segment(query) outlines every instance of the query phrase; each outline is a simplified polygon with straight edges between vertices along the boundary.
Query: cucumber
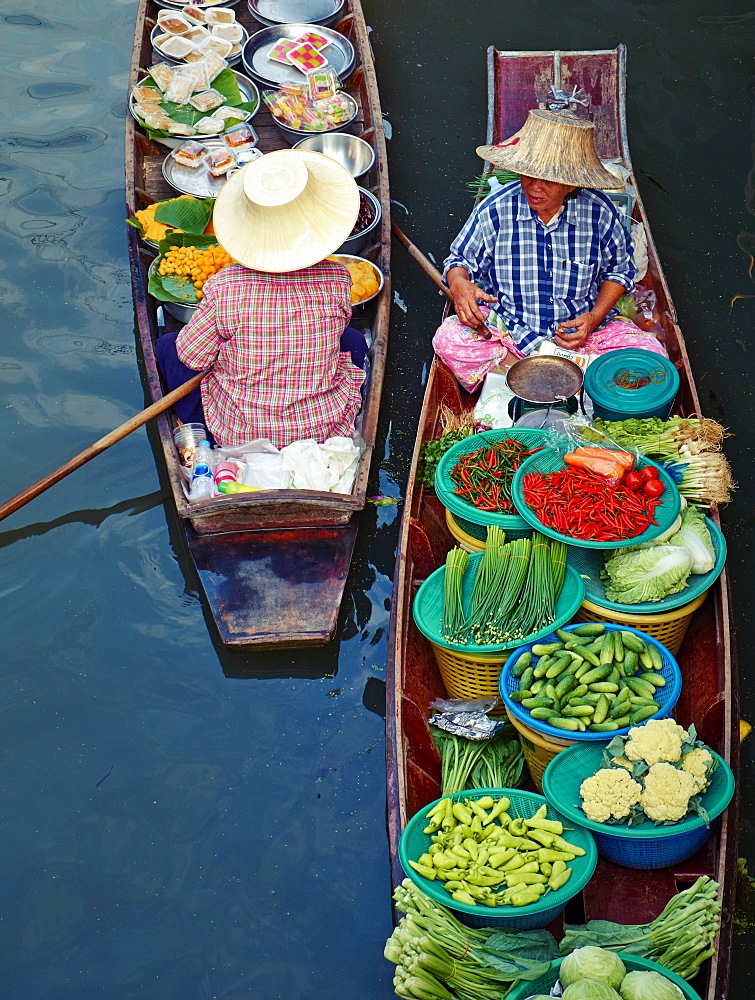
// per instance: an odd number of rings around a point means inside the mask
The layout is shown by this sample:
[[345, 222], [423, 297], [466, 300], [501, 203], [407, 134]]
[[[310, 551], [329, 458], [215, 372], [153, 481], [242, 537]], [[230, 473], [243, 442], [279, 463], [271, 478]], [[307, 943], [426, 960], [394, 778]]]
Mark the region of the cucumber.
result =
[[614, 645], [612, 639], [612, 633], [607, 633], [608, 641], [603, 641], [600, 652], [599, 661], [601, 665], [608, 665], [613, 664], [614, 656]]
[[534, 695], [538, 694], [544, 687], [546, 683], [545, 677], [535, 680], [531, 683], [530, 689]]
[[563, 649], [564, 644], [560, 641], [547, 644], [538, 643], [533, 645], [531, 649], [532, 654], [536, 656], [548, 655]]
[[525, 669], [525, 670], [520, 679], [520, 685], [519, 683], [520, 690], [525, 688], [529, 689], [531, 684], [534, 679], [534, 669], [530, 666]]
[[517, 678], [521, 677], [526, 669], [531, 663], [532, 659], [532, 655], [530, 651], [524, 651], [517, 659], [512, 669], [512, 675]]
[[576, 684], [576, 678], [571, 674], [567, 674], [560, 679], [555, 688], [556, 695], [559, 700], [566, 696]]
[[614, 659], [619, 662], [623, 662], [625, 655], [625, 650], [622, 638], [622, 633], [619, 631], [614, 631], [613, 635], [614, 645]]
[[647, 671], [649, 672], [644, 672], [639, 675], [640, 679], [644, 680], [658, 688], [666, 686], [666, 680], [662, 675], [654, 671]]
[[639, 657], [635, 650], [626, 650], [624, 660], [624, 675], [628, 677], [636, 673], [639, 663]]
[[595, 667], [600, 666], [600, 660], [598, 655], [597, 655], [591, 650], [583, 646], [579, 654], [581, 656]]
[[512, 691], [509, 695], [512, 701], [517, 702], [522, 702], [525, 698], [529, 698], [534, 696], [530, 690], [518, 690], [516, 691]]
[[555, 710], [543, 707], [532, 709], [531, 713], [530, 713], [533, 718], [543, 721], [549, 721], [551, 718], [558, 717], [558, 713]]
[[589, 690], [587, 685], [579, 684], [571, 693], [571, 697], [581, 697], [585, 695]]
[[660, 671], [663, 665], [661, 653], [656, 646], [652, 644], [648, 644], [648, 650], [655, 670]]
[[523, 700], [521, 704], [528, 709], [543, 707], [549, 708], [553, 708], [553, 699], [539, 696], [534, 698], [530, 698]]
[[549, 720], [549, 724], [557, 728], [572, 731], [581, 731], [581, 726], [576, 718], [554, 718]]
[[581, 683], [588, 685], [596, 681], [600, 681], [606, 679], [611, 672], [611, 668], [607, 665], [602, 666], [598, 665], [593, 669], [586, 672], [581, 675], [577, 672], [577, 677], [583, 682]]
[[539, 678], [544, 677], [547, 670], [553, 661], [551, 657], [547, 655], [543, 655], [538, 660], [534, 670], [534, 674], [535, 678]]
[[615, 665], [605, 679], [610, 683], [616, 684], [617, 686], [622, 679], [622, 675], [619, 669], [619, 665]]
[[599, 724], [604, 722], [607, 718], [609, 707], [609, 702], [607, 697], [602, 693], [597, 704], [592, 720], [592, 724]]
[[626, 631], [619, 631], [619, 634], [624, 647], [627, 649], [632, 650], [640, 654], [647, 649], [645, 642], [633, 633]]
[[645, 670], [651, 670], [655, 669], [654, 662], [650, 653], [647, 648], [639, 654], [640, 662]]
[[634, 695], [629, 698], [629, 704], [637, 707], [641, 707], [651, 705], [651, 704], [660, 707], [659, 703], [652, 699], [642, 696]]
[[552, 679], [559, 676], [573, 661], [572, 661], [571, 657], [563, 657], [555, 660], [548, 668], [545, 675], [547, 679]]
[[575, 635], [584, 636], [595, 636], [602, 635], [605, 630], [605, 625], [598, 623], [586, 623], [578, 626], [572, 630]]
[[568, 705], [563, 708], [562, 715], [566, 718], [592, 716], [595, 711], [595, 706], [583, 704], [574, 706]]
[[555, 688], [552, 684], [546, 684], [544, 690], [544, 695], [549, 698], [555, 703], [557, 699]]
[[626, 714], [631, 712], [632, 705], [627, 701], [622, 701], [614, 704], [611, 709], [609, 714], [611, 719], [615, 719], [623, 717]]
[[646, 697], [650, 699], [654, 699], [655, 689], [653, 685], [646, 681], [641, 680], [639, 677], [626, 678], [626, 685], [636, 694]]
[[595, 682], [589, 686], [591, 691], [601, 694], [617, 694], [619, 691], [619, 686], [617, 683], [606, 681], [598, 681], [600, 682]]
[[631, 719], [628, 715], [617, 719], [610, 722], [596, 723], [592, 723], [590, 726], [590, 730], [598, 732], [607, 732], [612, 730], [625, 728], [631, 725]]
[[643, 708], [639, 708], [632, 714], [631, 719], [632, 725], [636, 725], [648, 719], [658, 711], [658, 708], [648, 706]]

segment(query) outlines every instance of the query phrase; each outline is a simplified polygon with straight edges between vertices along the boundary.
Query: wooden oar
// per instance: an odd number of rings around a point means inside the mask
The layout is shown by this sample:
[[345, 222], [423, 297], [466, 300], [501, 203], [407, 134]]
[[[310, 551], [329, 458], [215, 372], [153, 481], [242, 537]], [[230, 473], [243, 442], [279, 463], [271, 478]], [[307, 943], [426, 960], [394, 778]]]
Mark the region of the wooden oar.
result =
[[[441, 274], [428, 258], [413, 244], [393, 220], [391, 224], [392, 232], [413, 258], [450, 301], [453, 302], [453, 297], [448, 288], [443, 283]], [[491, 332], [482, 324], [474, 328], [477, 334], [486, 340], [491, 338]]]
[[0, 520], [5, 518], [114, 444], [167, 409], [194, 389], [209, 372], [203, 370], [192, 378], [116, 428], [60, 467], [6, 502], [0, 505]]

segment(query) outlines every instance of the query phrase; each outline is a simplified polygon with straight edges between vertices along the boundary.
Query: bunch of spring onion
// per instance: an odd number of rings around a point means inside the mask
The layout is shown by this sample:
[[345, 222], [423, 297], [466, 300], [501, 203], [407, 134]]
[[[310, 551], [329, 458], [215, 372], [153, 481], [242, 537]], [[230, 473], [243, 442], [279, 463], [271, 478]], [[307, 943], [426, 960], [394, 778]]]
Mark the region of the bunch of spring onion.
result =
[[521, 745], [512, 726], [504, 725], [489, 739], [471, 740], [431, 725], [431, 733], [441, 752], [441, 795], [446, 796], [458, 791], [477, 788], [514, 788], [519, 786], [522, 777], [524, 762]]
[[660, 915], [648, 925], [625, 925], [604, 921], [592, 921], [585, 925], [564, 925], [565, 934], [561, 944], [561, 953], [566, 954], [585, 945], [592, 945], [620, 952], [624, 951], [648, 958], [664, 966], [686, 980], [691, 980], [696, 976], [703, 962], [714, 954], [714, 941], [719, 928], [721, 907], [718, 901], [719, 884], [706, 876], [700, 876], [693, 885], [673, 897]]
[[393, 896], [398, 909], [405, 914], [386, 943], [383, 956], [396, 965], [393, 983], [397, 996], [420, 1000], [455, 1000], [459, 998], [478, 1000], [504, 998], [511, 984], [503, 984], [496, 980], [490, 981], [483, 975], [481, 966], [470, 953], [470, 941], [483, 942], [490, 932], [471, 929], [460, 924], [447, 909], [431, 900], [407, 878], [396, 889]]
[[482, 645], [523, 639], [551, 623], [555, 616], [555, 606], [563, 584], [566, 559], [566, 547], [563, 543], [549, 540], [535, 532], [532, 539], [519, 539], [506, 544], [504, 532], [495, 525], [487, 528], [486, 547], [479, 561], [467, 611], [463, 606], [462, 589], [458, 586], [460, 557], [452, 549], [451, 564], [447, 563], [444, 593], [443, 638], [461, 644], [472, 642]]
[[[625, 448], [636, 451], [662, 464], [677, 482], [680, 493], [689, 501], [705, 506], [729, 502], [734, 484], [729, 463], [721, 453], [722, 442], [726, 436], [726, 431], [720, 424], [709, 418], [686, 418], [675, 416], [666, 421], [656, 418], [610, 421], [595, 419], [594, 423], [599, 435], [606, 435]], [[583, 436], [593, 440], [594, 435], [590, 429], [583, 431]]]

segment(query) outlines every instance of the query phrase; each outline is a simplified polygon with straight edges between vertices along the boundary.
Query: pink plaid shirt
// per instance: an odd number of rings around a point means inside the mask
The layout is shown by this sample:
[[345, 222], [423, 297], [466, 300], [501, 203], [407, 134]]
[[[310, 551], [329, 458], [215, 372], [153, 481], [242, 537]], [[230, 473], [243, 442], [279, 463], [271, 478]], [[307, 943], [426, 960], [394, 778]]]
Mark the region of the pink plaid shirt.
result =
[[235, 446], [256, 438], [269, 438], [279, 449], [301, 438], [322, 442], [333, 435], [350, 436], [354, 431], [354, 419], [361, 405], [360, 386], [366, 374], [351, 363], [350, 353], [340, 351], [339, 339], [351, 316], [350, 280], [347, 269], [336, 262], [324, 261], [300, 271], [276, 274], [264, 273], [236, 264], [227, 267], [206, 282], [202, 301], [191, 320], [179, 334], [175, 345], [181, 362], [193, 369], [213, 368], [200, 387], [207, 426], [221, 445]]

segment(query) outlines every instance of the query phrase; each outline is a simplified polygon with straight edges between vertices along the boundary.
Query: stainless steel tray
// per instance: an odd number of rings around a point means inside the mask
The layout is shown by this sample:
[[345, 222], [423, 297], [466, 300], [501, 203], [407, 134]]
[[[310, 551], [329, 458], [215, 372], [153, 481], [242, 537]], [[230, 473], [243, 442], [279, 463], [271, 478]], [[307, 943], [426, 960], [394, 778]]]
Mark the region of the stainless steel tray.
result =
[[333, 23], [342, 15], [344, 0], [248, 0], [247, 6], [251, 15], [263, 24], [270, 26], [294, 23], [302, 23], [326, 25]]
[[[228, 177], [234, 170], [221, 177], [216, 177], [212, 175], [204, 164], [196, 168], [185, 167], [176, 161], [171, 152], [164, 160], [162, 166], [162, 172], [165, 179], [169, 184], [182, 194], [187, 194], [202, 198], [216, 198], [222, 189]], [[221, 139], [216, 138], [202, 143], [210, 150], [226, 149], [225, 145]], [[261, 150], [253, 149], [244, 154], [248, 162], [262, 155]]]
[[[236, 70], [232, 70], [237, 81], [244, 102], [255, 102], [259, 111], [260, 97], [259, 89], [253, 80]], [[171, 149], [176, 148], [187, 141], [189, 137], [158, 137], [153, 141]], [[133, 89], [145, 85], [146, 77], [137, 82], [129, 95], [129, 110], [132, 116], [142, 128], [146, 128], [134, 111]], [[219, 136], [213, 136], [199, 135], [192, 137], [206, 145], [207, 141]], [[239, 123], [235, 122], [228, 125], [226, 131]]]
[[[285, 83], [302, 83], [305, 79], [305, 75], [294, 67], [269, 59], [268, 53], [281, 38], [293, 40], [313, 29], [310, 23], [293, 23], [265, 28], [251, 36], [242, 50], [242, 59], [244, 67], [251, 77], [265, 85], [275, 87]], [[329, 63], [343, 81], [352, 71], [355, 64], [355, 53], [352, 43], [344, 36], [328, 27], [318, 26], [317, 31], [328, 39], [331, 44], [323, 51]]]
[[583, 382], [583, 370], [571, 360], [555, 356], [541, 355], [517, 360], [506, 372], [506, 381], [509, 389], [516, 396], [528, 402], [544, 404], [551, 404], [575, 395], [581, 390]]
[[[164, 61], [174, 65], [189, 65], [183, 60], [176, 59], [166, 55], [155, 46], [155, 40], [161, 33], [159, 25], [155, 25], [151, 32], [150, 38], [154, 54], [160, 61]], [[249, 37], [249, 32], [243, 25], [239, 25], [242, 29], [242, 37], [239, 43], [242, 50]], [[241, 51], [234, 56], [226, 59], [230, 66], [237, 65], [241, 60]]]

